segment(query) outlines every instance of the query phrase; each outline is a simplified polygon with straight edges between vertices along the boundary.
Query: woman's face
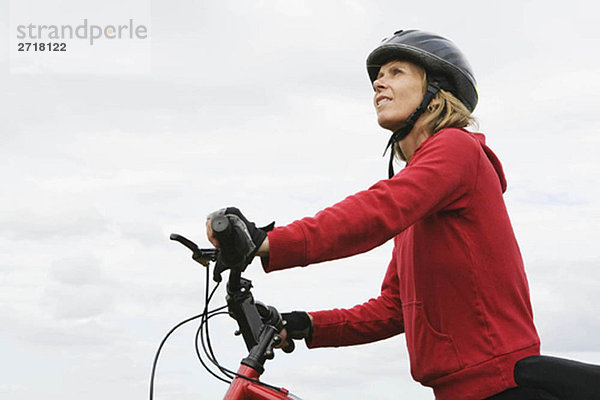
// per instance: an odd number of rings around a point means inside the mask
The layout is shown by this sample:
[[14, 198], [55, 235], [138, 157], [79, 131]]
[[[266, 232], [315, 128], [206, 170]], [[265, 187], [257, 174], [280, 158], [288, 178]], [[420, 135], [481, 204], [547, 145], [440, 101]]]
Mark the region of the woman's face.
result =
[[407, 119], [415, 110], [420, 104], [424, 95], [424, 70], [415, 64], [407, 61], [391, 61], [382, 66], [380, 70], [377, 78], [373, 83], [375, 91], [374, 100], [379, 125], [383, 128], [394, 131], [402, 127]]

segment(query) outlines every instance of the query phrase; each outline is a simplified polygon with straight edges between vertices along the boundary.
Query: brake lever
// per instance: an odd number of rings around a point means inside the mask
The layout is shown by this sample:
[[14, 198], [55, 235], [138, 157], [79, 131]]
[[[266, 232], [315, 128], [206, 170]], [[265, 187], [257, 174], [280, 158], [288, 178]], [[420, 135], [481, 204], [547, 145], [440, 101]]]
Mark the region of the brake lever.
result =
[[179, 242], [192, 251], [192, 259], [206, 267], [208, 267], [210, 262], [215, 262], [218, 256], [219, 250], [214, 248], [208, 249], [200, 249], [195, 243], [179, 234], [173, 233], [170, 235], [170, 239]]

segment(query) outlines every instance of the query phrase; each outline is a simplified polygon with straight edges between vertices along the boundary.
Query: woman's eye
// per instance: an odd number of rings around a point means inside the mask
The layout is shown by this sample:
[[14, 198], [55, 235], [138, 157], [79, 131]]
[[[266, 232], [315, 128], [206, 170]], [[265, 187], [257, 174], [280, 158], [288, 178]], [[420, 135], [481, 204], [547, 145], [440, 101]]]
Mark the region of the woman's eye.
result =
[[402, 73], [403, 72], [399, 69], [394, 69], [393, 72], [394, 76], [395, 75]]

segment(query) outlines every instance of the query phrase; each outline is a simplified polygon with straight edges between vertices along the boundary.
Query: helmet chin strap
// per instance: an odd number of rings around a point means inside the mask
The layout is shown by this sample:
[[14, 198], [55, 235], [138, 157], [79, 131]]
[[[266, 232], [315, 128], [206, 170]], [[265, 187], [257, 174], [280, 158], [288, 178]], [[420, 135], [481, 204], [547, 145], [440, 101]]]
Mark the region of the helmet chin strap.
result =
[[394, 155], [393, 146], [396, 142], [403, 140], [412, 130], [417, 120], [425, 111], [431, 101], [440, 89], [437, 82], [428, 82], [426, 92], [420, 105], [407, 119], [404, 126], [393, 132], [384, 151], [383, 157], [390, 147], [390, 157], [388, 167], [388, 174], [390, 179], [395, 175], [393, 167], [393, 159]]

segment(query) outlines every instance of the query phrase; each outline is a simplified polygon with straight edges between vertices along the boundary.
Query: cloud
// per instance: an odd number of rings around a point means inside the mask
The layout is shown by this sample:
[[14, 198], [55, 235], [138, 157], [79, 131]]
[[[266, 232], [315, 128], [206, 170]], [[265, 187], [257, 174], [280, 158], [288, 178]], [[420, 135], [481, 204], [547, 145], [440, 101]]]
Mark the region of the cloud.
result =
[[[596, 257], [585, 261], [578, 259], [559, 262], [547, 260], [539, 260], [531, 262], [528, 266], [534, 311], [543, 346], [549, 351], [557, 352], [578, 351], [600, 351], [600, 344], [597, 339], [596, 333], [600, 328], [600, 319], [592, 317], [597, 314], [597, 305], [600, 301], [600, 294], [597, 290], [600, 284], [600, 278], [596, 272], [600, 264], [600, 259]], [[573, 329], [564, 329], [569, 326]]]
[[27, 212], [19, 211], [0, 217], [0, 235], [7, 238], [33, 241], [41, 239], [78, 237], [98, 234], [106, 230], [106, 220], [94, 210], [79, 210], [71, 212], [60, 212], [52, 211], [45, 213], [38, 211]]
[[59, 284], [77, 287], [93, 285], [105, 285], [111, 283], [107, 278], [100, 266], [102, 261], [96, 256], [86, 255], [77, 257], [56, 260], [52, 262], [50, 273], [50, 278], [56, 280]]
[[83, 321], [98, 317], [114, 309], [114, 297], [115, 289], [119, 287], [116, 281], [109, 279], [101, 268], [101, 262], [98, 258], [91, 256], [81, 256], [68, 259], [60, 259], [53, 261], [49, 276], [52, 281], [48, 283], [41, 301], [45, 308], [49, 309], [56, 320], [64, 320]]
[[28, 394], [31, 394], [31, 390], [23, 385], [17, 384], [2, 384], [0, 387], [0, 395], [7, 396], [4, 398], [9, 398], [13, 399], [18, 397], [15, 396], [24, 396]]
[[87, 288], [86, 289], [69, 287], [63, 287], [61, 288], [51, 288], [47, 290], [44, 299], [46, 303], [53, 311], [54, 318], [61, 320], [84, 320], [100, 316], [114, 308], [114, 299], [102, 289], [97, 287]]

